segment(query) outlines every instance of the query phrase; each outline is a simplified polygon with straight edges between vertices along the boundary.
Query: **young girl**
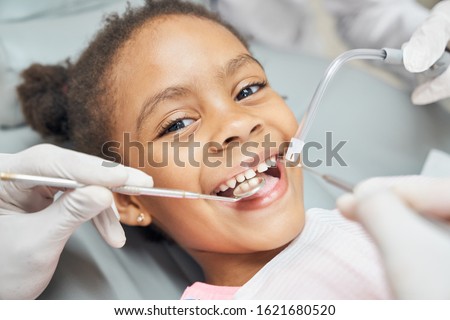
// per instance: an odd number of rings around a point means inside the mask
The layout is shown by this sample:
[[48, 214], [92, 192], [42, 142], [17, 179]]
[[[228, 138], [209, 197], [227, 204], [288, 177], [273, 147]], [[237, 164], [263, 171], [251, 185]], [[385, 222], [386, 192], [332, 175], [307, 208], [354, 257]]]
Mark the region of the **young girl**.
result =
[[129, 225], [151, 226], [176, 242], [198, 262], [204, 272], [206, 284], [197, 283], [187, 289], [182, 298], [203, 299], [242, 297], [247, 298], [386, 298], [390, 296], [375, 249], [358, 227], [338, 216], [336, 212], [317, 210], [304, 216], [301, 168], [286, 168], [278, 157], [297, 129], [296, 119], [281, 97], [271, 89], [261, 64], [251, 55], [245, 42], [234, 29], [200, 6], [175, 0], [149, 1], [142, 8], [130, 9], [121, 17], [110, 15], [106, 24], [76, 62], [58, 66], [33, 65], [22, 74], [25, 80], [18, 90], [24, 113], [31, 126], [44, 135], [72, 142], [76, 150], [109, 158], [140, 169], [154, 177], [155, 186], [229, 196], [237, 185], [258, 174], [266, 179], [266, 186], [254, 196], [233, 204], [209, 201], [114, 195], [122, 223]]

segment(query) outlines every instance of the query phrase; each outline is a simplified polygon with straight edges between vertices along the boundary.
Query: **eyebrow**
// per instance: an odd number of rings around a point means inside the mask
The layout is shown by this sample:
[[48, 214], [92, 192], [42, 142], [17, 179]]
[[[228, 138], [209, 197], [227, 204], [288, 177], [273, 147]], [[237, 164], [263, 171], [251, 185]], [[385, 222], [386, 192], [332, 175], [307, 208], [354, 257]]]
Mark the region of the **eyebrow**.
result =
[[158, 93], [150, 97], [145, 100], [142, 106], [141, 111], [137, 120], [137, 131], [140, 132], [141, 126], [144, 121], [157, 107], [163, 101], [180, 97], [185, 96], [190, 92], [187, 88], [182, 87], [178, 86], [172, 86], [174, 87], [169, 87]]
[[[172, 99], [178, 98], [183, 96], [187, 96], [190, 90], [184, 87], [178, 86], [172, 86], [174, 87], [169, 87], [154, 95], [146, 99], [143, 104], [139, 115], [137, 121], [136, 127], [138, 134], [140, 131], [143, 123], [146, 118], [151, 115], [161, 102]], [[241, 68], [246, 65], [250, 63], [255, 63], [259, 65], [263, 71], [264, 69], [260, 62], [252, 56], [248, 54], [242, 54], [230, 60], [229, 60], [223, 69], [218, 73], [218, 77], [223, 78], [234, 74]]]
[[219, 72], [218, 76], [222, 78], [223, 77], [229, 76], [234, 74], [241, 68], [246, 65], [251, 63], [255, 63], [260, 66], [263, 71], [264, 69], [260, 62], [255, 58], [249, 54], [242, 54], [228, 61], [223, 70]]

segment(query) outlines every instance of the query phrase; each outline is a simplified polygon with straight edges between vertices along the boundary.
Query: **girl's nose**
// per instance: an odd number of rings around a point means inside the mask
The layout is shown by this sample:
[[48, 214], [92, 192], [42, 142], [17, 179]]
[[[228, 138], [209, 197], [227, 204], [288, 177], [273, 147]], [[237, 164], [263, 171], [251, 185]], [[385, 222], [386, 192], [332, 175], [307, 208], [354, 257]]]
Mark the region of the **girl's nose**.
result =
[[263, 121], [257, 117], [243, 112], [235, 112], [233, 113], [229, 113], [225, 116], [222, 116], [217, 120], [221, 122], [219, 128], [216, 132], [213, 137], [213, 141], [218, 142], [222, 147], [224, 149], [232, 143], [239, 143], [241, 144], [251, 139], [252, 135], [256, 135], [263, 127]]

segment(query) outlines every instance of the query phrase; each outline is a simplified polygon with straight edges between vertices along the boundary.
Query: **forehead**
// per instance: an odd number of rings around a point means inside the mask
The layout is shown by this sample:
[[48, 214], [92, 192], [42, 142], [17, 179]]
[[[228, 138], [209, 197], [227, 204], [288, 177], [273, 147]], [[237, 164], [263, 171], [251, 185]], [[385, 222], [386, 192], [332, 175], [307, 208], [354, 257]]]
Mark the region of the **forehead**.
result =
[[173, 15], [159, 17], [144, 25], [132, 35], [119, 52], [113, 68], [121, 74], [120, 78], [127, 78], [135, 75], [136, 69], [143, 69], [161, 72], [168, 69], [180, 68], [179, 72], [183, 68], [203, 68], [207, 65], [219, 64], [224, 60], [243, 53], [248, 53], [248, 51], [238, 38], [222, 25], [208, 19], [190, 16]]

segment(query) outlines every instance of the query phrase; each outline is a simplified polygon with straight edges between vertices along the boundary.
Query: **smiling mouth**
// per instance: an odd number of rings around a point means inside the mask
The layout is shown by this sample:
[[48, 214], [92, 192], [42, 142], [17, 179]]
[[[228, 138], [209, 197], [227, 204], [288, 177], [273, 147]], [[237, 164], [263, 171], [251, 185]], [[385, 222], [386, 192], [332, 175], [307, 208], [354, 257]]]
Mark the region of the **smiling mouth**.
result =
[[244, 172], [240, 173], [223, 183], [218, 187], [214, 190], [213, 194], [218, 196], [227, 197], [234, 197], [234, 192], [238, 187], [240, 192], [246, 192], [254, 187], [253, 183], [258, 182], [251, 178], [257, 177], [261, 177], [266, 180], [266, 184], [275, 185], [279, 181], [281, 174], [279, 169], [277, 166], [277, 156], [274, 155], [258, 165], [258, 166], [254, 168], [250, 168]]

